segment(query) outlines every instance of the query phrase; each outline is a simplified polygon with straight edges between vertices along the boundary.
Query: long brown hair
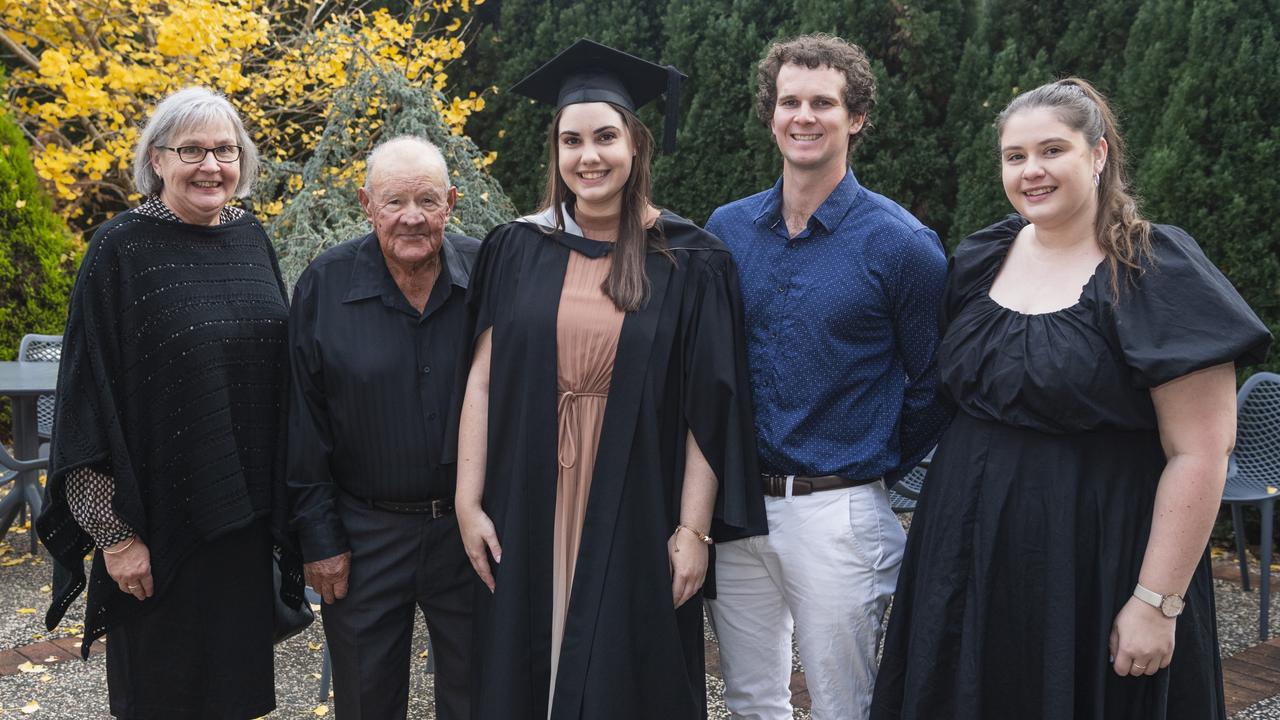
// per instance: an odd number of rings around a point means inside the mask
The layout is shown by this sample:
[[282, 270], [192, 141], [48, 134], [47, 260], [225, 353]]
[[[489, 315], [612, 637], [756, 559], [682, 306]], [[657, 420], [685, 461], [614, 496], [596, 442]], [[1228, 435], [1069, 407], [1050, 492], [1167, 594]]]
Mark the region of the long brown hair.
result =
[[1096, 147], [1104, 137], [1108, 148], [1108, 157], [1098, 177], [1098, 204], [1094, 230], [1096, 240], [1103, 251], [1111, 271], [1111, 290], [1113, 299], [1119, 298], [1121, 276], [1132, 282], [1152, 260], [1150, 223], [1141, 215], [1137, 200], [1130, 189], [1126, 163], [1125, 146], [1114, 115], [1106, 99], [1087, 81], [1072, 76], [1020, 94], [998, 115], [995, 124], [998, 135], [1002, 134], [1008, 119], [1017, 112], [1037, 108], [1051, 109], [1064, 124], [1083, 134], [1091, 147]]
[[[601, 288], [619, 310], [626, 312], [640, 309], [648, 300], [651, 288], [645, 269], [646, 254], [651, 247], [663, 249], [664, 242], [660, 233], [645, 229], [645, 213], [651, 202], [651, 161], [654, 141], [649, 130], [633, 113], [618, 105], [607, 103], [622, 116], [625, 130], [635, 151], [630, 174], [621, 192], [621, 208], [618, 233], [609, 274]], [[559, 172], [558, 157], [559, 140], [558, 130], [563, 108], [554, 117], [548, 132], [549, 157], [542, 209], [553, 210], [557, 229], [562, 230], [566, 227], [562, 208], [576, 199]]]

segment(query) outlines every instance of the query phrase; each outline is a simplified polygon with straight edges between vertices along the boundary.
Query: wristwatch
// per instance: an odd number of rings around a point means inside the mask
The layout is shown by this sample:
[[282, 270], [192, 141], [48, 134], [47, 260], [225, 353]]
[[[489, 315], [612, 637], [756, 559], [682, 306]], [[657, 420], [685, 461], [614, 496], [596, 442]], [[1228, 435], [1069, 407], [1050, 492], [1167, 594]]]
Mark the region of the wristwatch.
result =
[[1158, 609], [1167, 618], [1176, 618], [1184, 611], [1184, 601], [1182, 596], [1174, 593], [1162, 595], [1145, 587], [1137, 582], [1133, 592], [1134, 597]]

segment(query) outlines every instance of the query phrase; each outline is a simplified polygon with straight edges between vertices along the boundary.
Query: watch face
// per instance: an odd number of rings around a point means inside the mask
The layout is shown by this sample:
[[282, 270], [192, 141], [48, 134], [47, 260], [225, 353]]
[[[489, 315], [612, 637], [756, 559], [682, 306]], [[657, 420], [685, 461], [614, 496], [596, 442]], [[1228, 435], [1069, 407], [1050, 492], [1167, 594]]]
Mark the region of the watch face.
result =
[[1182, 613], [1184, 606], [1184, 602], [1182, 598], [1174, 593], [1163, 597], [1161, 604], [1161, 612], [1167, 617], [1176, 617]]

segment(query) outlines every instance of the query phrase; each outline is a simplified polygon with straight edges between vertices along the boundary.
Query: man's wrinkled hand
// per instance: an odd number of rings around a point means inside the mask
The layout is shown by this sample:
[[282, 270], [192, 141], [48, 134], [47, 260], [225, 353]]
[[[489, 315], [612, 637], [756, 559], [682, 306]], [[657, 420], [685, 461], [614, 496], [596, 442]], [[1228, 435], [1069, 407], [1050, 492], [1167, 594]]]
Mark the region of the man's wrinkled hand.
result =
[[306, 584], [313, 588], [322, 598], [325, 604], [331, 604], [347, 596], [351, 554], [349, 551], [339, 555], [304, 564], [304, 573]]

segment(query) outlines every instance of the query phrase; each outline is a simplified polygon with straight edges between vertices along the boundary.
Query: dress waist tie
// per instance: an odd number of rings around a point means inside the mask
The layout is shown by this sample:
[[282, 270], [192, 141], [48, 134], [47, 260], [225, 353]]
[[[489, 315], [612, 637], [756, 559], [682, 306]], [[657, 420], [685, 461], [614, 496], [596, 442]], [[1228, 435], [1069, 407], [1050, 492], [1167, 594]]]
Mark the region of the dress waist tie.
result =
[[574, 467], [577, 453], [576, 440], [578, 432], [577, 399], [584, 397], [607, 398], [606, 393], [562, 391], [559, 396], [558, 407], [558, 460], [560, 467], [567, 469]]

